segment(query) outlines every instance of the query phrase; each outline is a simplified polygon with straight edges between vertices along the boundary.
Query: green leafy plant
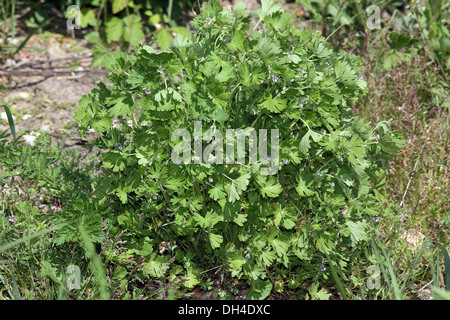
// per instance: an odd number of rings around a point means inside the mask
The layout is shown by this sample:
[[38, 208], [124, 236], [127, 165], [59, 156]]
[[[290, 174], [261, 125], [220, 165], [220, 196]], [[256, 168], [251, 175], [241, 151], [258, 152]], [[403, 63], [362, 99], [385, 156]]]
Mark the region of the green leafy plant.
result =
[[378, 1], [374, 2], [365, 0], [351, 0], [343, 2], [336, 0], [313, 0], [309, 1], [303, 0], [296, 0], [296, 2], [304, 6], [308, 13], [309, 18], [321, 27], [323, 36], [329, 36], [342, 27], [348, 31], [342, 34], [348, 35], [351, 31], [353, 33], [367, 30], [366, 23], [368, 16], [366, 11], [370, 6], [375, 5], [380, 8], [380, 12], [384, 10], [391, 12], [395, 11], [398, 7], [402, 6], [402, 2], [394, 0], [386, 1]]
[[[154, 37], [157, 41], [158, 46], [163, 49], [167, 49], [175, 34], [189, 36], [189, 31], [183, 24], [183, 16], [192, 6], [190, 0], [176, 1], [170, 0], [167, 5], [166, 1], [158, 0], [144, 1], [118, 0], [84, 0], [80, 1], [64, 0], [37, 3], [29, 0], [19, 1], [2, 0], [0, 8], [0, 28], [2, 32], [2, 42], [0, 46], [3, 60], [14, 57], [26, 44], [34, 34], [53, 28], [66, 28], [67, 19], [72, 19], [83, 31], [72, 30], [72, 36], [82, 34], [89, 41], [94, 44], [94, 66], [99, 57], [108, 51], [108, 44], [114, 43], [119, 45], [122, 49], [130, 49], [138, 43], [143, 41], [147, 38]], [[10, 45], [7, 40], [21, 35], [26, 31], [26, 36], [21, 40], [19, 45]], [[27, 28], [19, 27], [18, 20], [23, 21]], [[66, 19], [62, 18], [63, 14]]]
[[427, 55], [435, 63], [440, 66], [441, 72], [448, 84], [447, 74], [445, 71], [450, 65], [450, 31], [448, 27], [450, 16], [449, 10], [450, 4], [445, 1], [439, 0], [437, 1], [412, 1], [408, 8], [407, 14], [402, 14], [396, 21], [396, 26], [399, 30], [399, 32], [403, 38], [411, 37], [416, 43], [416, 47]]
[[13, 139], [16, 139], [16, 133], [14, 121], [13, 116], [11, 112], [9, 107], [3, 104], [0, 104], [1, 105], [4, 107], [5, 112], [7, 116], [8, 121]]
[[[167, 51], [156, 52], [147, 44], [136, 46], [132, 55], [114, 51], [103, 59], [110, 83], [100, 83], [89, 95], [83, 96], [75, 113], [79, 131], [84, 135], [90, 127], [100, 134], [95, 143], [103, 152], [100, 159], [106, 169], [94, 192], [100, 204], [116, 203], [117, 225], [130, 228], [124, 221], [137, 221], [132, 228], [137, 231], [136, 243], [145, 243], [153, 249], [162, 243], [170, 243], [170, 250], [160, 250], [172, 255], [176, 262], [183, 264], [185, 256], [202, 268], [215, 264], [223, 265], [222, 271], [233, 277], [246, 278], [252, 286], [247, 298], [263, 299], [269, 294], [276, 278], [283, 277], [280, 267], [289, 269], [316, 264], [316, 275], [321, 273], [318, 266], [327, 261], [326, 255], [333, 251], [333, 259], [340, 260], [335, 269], [346, 268], [349, 250], [368, 240], [369, 220], [385, 215], [378, 202], [384, 198], [376, 189], [383, 185], [386, 162], [402, 143], [401, 134], [390, 131], [387, 122], [381, 122], [372, 130], [363, 120], [353, 117], [352, 106], [366, 90], [366, 82], [358, 75], [359, 57], [350, 55], [335, 54], [320, 35], [290, 27], [290, 18], [275, 1], [266, 0], [254, 15], [260, 21], [251, 29], [245, 3], [239, 2], [231, 8], [224, 8], [216, 1], [207, 3], [193, 24], [197, 32], [192, 38], [176, 37]], [[193, 133], [194, 121], [202, 121], [203, 142], [214, 144], [212, 135], [206, 133], [208, 129], [224, 132], [228, 129], [278, 129], [280, 138], [280, 170], [274, 175], [261, 175], [262, 160], [255, 164], [227, 164], [217, 165], [172, 163], [171, 152], [178, 142], [170, 140], [174, 129], [184, 129]], [[136, 218], [122, 216], [131, 207]]]

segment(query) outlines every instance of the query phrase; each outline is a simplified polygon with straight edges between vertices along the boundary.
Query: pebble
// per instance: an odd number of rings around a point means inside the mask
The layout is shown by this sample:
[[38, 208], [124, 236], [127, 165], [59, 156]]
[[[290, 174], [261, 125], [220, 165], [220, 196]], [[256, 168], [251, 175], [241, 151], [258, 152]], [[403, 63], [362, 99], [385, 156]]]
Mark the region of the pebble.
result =
[[66, 52], [58, 45], [54, 44], [48, 50], [48, 51], [50, 58], [61, 58], [67, 56]]
[[28, 120], [32, 118], [32, 115], [28, 114], [25, 114], [22, 119], [24, 120]]
[[[0, 112], [0, 119], [4, 120], [8, 120], [7, 114], [6, 112], [2, 112], [1, 114]], [[15, 116], [13, 114], [12, 116], [13, 120], [15, 120]]]
[[13, 46], [19, 46], [21, 41], [19, 41], [21, 40], [14, 37], [8, 37], [7, 39], [8, 43], [12, 45]]
[[40, 127], [40, 131], [50, 131], [50, 126], [48, 125], [43, 125]]
[[31, 94], [27, 92], [23, 91], [19, 91], [21, 92], [17, 92], [10, 95], [8, 100], [12, 100], [16, 99], [23, 100], [29, 100], [31, 96]]
[[16, 61], [12, 59], [8, 58], [7, 60], [6, 58], [5, 65], [8, 67], [12, 67], [16, 65]]

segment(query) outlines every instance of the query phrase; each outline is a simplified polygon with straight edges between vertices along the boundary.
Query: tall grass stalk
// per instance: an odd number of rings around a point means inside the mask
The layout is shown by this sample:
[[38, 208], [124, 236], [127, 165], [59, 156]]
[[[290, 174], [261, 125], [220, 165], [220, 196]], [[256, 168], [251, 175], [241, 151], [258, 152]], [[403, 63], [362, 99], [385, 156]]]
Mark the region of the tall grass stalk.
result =
[[450, 257], [447, 250], [441, 244], [437, 244], [437, 245], [441, 250], [444, 257], [445, 273], [445, 281], [446, 291], [450, 291]]
[[12, 135], [14, 140], [16, 140], [15, 127], [14, 120], [11, 112], [9, 108], [9, 107], [4, 104], [0, 104], [1, 105], [3, 106], [7, 116], [8, 121]]
[[[387, 282], [390, 289], [393, 289], [394, 299], [397, 300], [402, 300], [402, 296], [396, 276], [389, 257], [386, 252], [385, 248], [381, 244], [378, 234], [374, 227], [374, 233], [377, 241], [380, 245], [377, 244], [373, 238], [371, 240], [374, 251], [384, 277], [386, 282]], [[384, 264], [379, 251], [378, 247], [380, 248], [383, 254], [385, 260], [389, 270], [390, 281], [387, 273], [385, 267], [384, 269]]]
[[405, 289], [411, 273], [412, 273], [414, 269], [418, 263], [423, 253], [429, 244], [431, 244], [431, 241], [427, 239], [423, 242], [423, 243], [413, 263], [406, 274], [406, 276], [400, 289], [401, 292], [404, 292]]
[[80, 234], [82, 240], [92, 264], [91, 263], [92, 271], [94, 272], [97, 281], [99, 285], [100, 295], [102, 300], [109, 300], [110, 296], [108, 288], [108, 284], [102, 261], [98, 254], [96, 253], [95, 248], [88, 233], [85, 230], [81, 223], [78, 227]]
[[333, 278], [336, 283], [337, 286], [340, 293], [341, 293], [343, 300], [347, 300], [345, 289], [342, 282], [339, 277], [336, 271], [333, 261], [328, 253], [326, 253], [326, 256], [328, 260], [332, 273]]
[[11, 242], [4, 245], [0, 246], [0, 253], [5, 251], [11, 248], [31, 240], [35, 238], [46, 234], [61, 228], [69, 224], [69, 222], [65, 222], [54, 226], [40, 231], [30, 235], [21, 238], [17, 240]]

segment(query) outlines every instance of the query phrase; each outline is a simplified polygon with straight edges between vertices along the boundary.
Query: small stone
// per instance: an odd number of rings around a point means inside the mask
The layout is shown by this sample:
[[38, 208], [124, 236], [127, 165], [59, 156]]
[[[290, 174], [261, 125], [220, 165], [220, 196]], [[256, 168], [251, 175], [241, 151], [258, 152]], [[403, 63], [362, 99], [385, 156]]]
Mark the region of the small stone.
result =
[[22, 119], [26, 121], [27, 120], [31, 119], [32, 117], [33, 116], [29, 114], [25, 114]]
[[60, 46], [55, 44], [56, 45], [52, 45], [48, 50], [48, 51], [50, 58], [61, 58], [67, 56], [67, 55], [66, 51], [61, 48]]
[[[0, 112], [0, 119], [3, 120], [8, 120], [7, 114], [6, 112], [2, 112], [1, 114]], [[12, 116], [13, 120], [15, 120], [15, 116], [13, 114]]]
[[16, 61], [12, 59], [8, 58], [7, 60], [6, 58], [5, 65], [8, 67], [12, 67], [16, 65]]
[[23, 100], [29, 100], [31, 96], [31, 94], [25, 91], [20, 91], [18, 92], [13, 93], [9, 96], [8, 100], [16, 100], [14, 99]]
[[43, 125], [40, 127], [40, 131], [44, 131], [46, 132], [50, 131], [50, 126], [48, 125]]

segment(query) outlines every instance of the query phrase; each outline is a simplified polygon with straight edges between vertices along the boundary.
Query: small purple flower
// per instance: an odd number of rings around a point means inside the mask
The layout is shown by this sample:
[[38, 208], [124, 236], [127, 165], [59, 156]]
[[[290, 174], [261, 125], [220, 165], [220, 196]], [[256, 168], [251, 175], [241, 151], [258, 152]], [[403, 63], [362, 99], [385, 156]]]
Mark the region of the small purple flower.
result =
[[399, 220], [402, 221], [403, 220], [403, 216], [402, 215], [398, 215]]
[[279, 78], [276, 76], [274, 77], [272, 77], [272, 81], [276, 83], [277, 82]]
[[277, 229], [279, 229], [279, 226], [276, 226]]
[[264, 82], [264, 80], [260, 80], [260, 83], [263, 84]]
[[327, 268], [323, 265], [322, 266], [321, 264], [320, 269], [323, 273], [326, 269]]
[[303, 108], [303, 104], [301, 102], [299, 106], [302, 110]]
[[376, 137], [377, 140], [381, 139], [380, 138], [379, 134], [377, 134]]
[[345, 206], [342, 211], [342, 213], [344, 216], [347, 212], [347, 210], [346, 206]]
[[250, 255], [248, 254], [247, 254], [243, 257], [246, 259], [250, 259]]
[[214, 141], [213, 139], [212, 144], [215, 145], [216, 143], [215, 139]]
[[10, 215], [8, 220], [10, 220], [8, 221], [12, 223], [16, 222], [17, 219], [16, 218], [14, 215]]
[[115, 145], [115, 147], [119, 148], [123, 145], [119, 142], [117, 142]]
[[150, 89], [146, 89], [145, 92], [147, 95], [150, 94], [151, 94], [151, 90]]
[[331, 182], [332, 187], [334, 188], [335, 187], [335, 183], [333, 182]]
[[228, 43], [227, 40], [223, 40], [223, 43], [226, 44]]
[[210, 18], [206, 18], [206, 22], [207, 24], [211, 24], [212, 23], [212, 19]]
[[379, 219], [379, 217], [376, 217], [374, 218], [375, 222], [379, 222], [380, 217]]
[[289, 161], [288, 160], [284, 160], [284, 164], [286, 164], [287, 165]]
[[302, 70], [301, 73], [304, 74], [307, 72], [304, 70]]
[[361, 73], [359, 76], [360, 79], [363, 79], [363, 75]]
[[156, 196], [154, 196], [154, 200], [157, 200], [159, 198]]
[[294, 52], [291, 51], [290, 50], [287, 54], [287, 56], [289, 56]]
[[403, 230], [401, 230], [399, 232], [401, 236], [403, 234]]

